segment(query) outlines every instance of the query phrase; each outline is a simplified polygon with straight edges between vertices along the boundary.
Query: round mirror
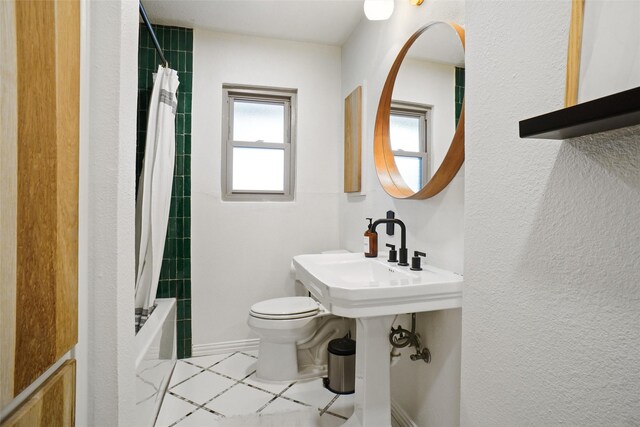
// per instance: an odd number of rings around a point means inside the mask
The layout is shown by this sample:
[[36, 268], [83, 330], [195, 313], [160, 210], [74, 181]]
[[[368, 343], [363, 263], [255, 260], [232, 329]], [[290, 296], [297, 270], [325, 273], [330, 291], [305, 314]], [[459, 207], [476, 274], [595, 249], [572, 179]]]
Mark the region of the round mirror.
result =
[[378, 177], [386, 192], [394, 198], [407, 199], [424, 199], [434, 196], [444, 189], [454, 177], [464, 161], [464, 29], [454, 23], [442, 22], [432, 22], [421, 28], [409, 38], [402, 48], [392, 66], [382, 91], [377, 113], [374, 134], [374, 158]]

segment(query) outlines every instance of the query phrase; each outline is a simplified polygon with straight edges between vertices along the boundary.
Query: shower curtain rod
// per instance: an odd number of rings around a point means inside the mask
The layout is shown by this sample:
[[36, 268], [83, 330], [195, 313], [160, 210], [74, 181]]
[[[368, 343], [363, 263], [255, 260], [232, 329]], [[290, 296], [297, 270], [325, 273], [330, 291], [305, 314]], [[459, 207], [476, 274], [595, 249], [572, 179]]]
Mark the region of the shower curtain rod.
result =
[[168, 68], [169, 64], [165, 57], [157, 39], [156, 35], [152, 27], [145, 10], [143, 5], [141, 1], [139, 1], [139, 6], [140, 14], [149, 32], [154, 45], [165, 67]]

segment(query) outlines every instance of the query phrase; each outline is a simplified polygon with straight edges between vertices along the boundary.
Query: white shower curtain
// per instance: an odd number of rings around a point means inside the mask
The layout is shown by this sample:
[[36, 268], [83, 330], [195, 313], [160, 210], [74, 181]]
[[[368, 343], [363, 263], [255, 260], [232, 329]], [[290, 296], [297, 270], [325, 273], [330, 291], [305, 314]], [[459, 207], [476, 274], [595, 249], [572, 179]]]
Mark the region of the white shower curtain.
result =
[[144, 324], [154, 305], [162, 263], [171, 199], [175, 154], [175, 117], [177, 106], [177, 98], [176, 93], [179, 83], [177, 71], [159, 66], [154, 82], [149, 108], [144, 159], [139, 180], [136, 207], [136, 269], [135, 302], [136, 332]]

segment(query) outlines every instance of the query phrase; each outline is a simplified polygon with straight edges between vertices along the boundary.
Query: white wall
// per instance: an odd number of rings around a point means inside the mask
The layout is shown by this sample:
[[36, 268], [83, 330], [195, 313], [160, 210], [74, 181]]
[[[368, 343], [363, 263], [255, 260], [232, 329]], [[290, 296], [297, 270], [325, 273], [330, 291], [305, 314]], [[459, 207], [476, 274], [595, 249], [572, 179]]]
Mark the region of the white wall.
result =
[[[406, 39], [425, 23], [434, 20], [451, 20], [464, 25], [464, 1], [425, 2], [421, 7], [411, 6], [409, 2], [399, 1], [391, 18], [387, 21], [362, 21], [343, 47], [342, 54], [342, 100], [358, 85], [363, 85], [363, 195], [340, 195], [340, 241], [342, 246], [352, 251], [362, 251], [362, 236], [366, 228], [365, 217], [382, 218], [389, 209], [396, 211], [396, 217], [404, 221], [408, 230], [407, 242], [410, 251], [423, 250], [428, 254], [426, 262], [461, 273], [463, 265], [464, 175], [464, 166], [453, 181], [443, 192], [431, 199], [420, 201], [400, 201], [389, 197], [380, 186], [373, 165], [373, 130], [378, 101], [386, 77], [394, 59]], [[457, 425], [459, 421], [460, 339], [460, 309], [421, 314], [418, 318], [418, 329], [432, 353], [433, 362], [428, 365], [421, 361], [411, 362], [408, 357], [409, 351], [404, 350], [401, 362], [392, 369], [392, 395], [420, 426], [439, 425]], [[399, 243], [399, 228], [393, 239], [386, 236], [382, 227], [379, 231], [379, 247], [383, 249], [385, 243]], [[410, 327], [410, 321], [403, 319], [401, 323], [404, 327]]]
[[465, 275], [463, 322], [461, 421], [466, 425], [631, 425], [640, 423], [640, 315], [640, 126], [564, 142], [518, 139], [518, 121], [563, 107], [570, 2], [508, 1], [467, 2], [467, 71]]
[[137, 63], [138, 7], [136, 2], [128, 1], [82, 2], [80, 177], [79, 212], [79, 341], [74, 351], [77, 362], [77, 384], [76, 423], [80, 426], [131, 426], [134, 420], [135, 398], [134, 284], [134, 225]]
[[[455, 67], [435, 62], [405, 58], [403, 62], [394, 85], [392, 100], [409, 102], [432, 106], [431, 115], [432, 119], [431, 134], [431, 143], [428, 148], [429, 176], [433, 175], [442, 162], [447, 152], [455, 131]], [[452, 29], [452, 37], [458, 37]]]
[[[338, 47], [257, 38], [194, 30], [194, 63], [193, 94], [191, 230], [192, 240], [192, 329], [194, 346], [254, 338], [246, 324], [250, 306], [263, 299], [294, 295], [294, 281], [290, 273], [290, 263], [294, 255], [338, 248], [338, 193], [341, 189], [342, 177], [339, 167], [342, 147], [342, 103], [340, 93], [340, 51]], [[228, 83], [293, 88], [298, 88], [296, 168], [296, 195], [294, 202], [221, 202], [221, 116], [223, 83]]]

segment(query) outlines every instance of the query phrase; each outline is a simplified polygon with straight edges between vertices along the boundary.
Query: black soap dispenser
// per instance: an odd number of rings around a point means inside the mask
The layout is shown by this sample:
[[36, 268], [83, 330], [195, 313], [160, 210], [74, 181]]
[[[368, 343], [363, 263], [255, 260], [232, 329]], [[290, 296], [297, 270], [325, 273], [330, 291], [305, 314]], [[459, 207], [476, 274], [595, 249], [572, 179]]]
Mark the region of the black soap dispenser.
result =
[[365, 257], [377, 257], [378, 253], [378, 246], [377, 237], [378, 237], [376, 232], [372, 230], [372, 218], [365, 218], [370, 221], [368, 227], [364, 234], [364, 253]]

